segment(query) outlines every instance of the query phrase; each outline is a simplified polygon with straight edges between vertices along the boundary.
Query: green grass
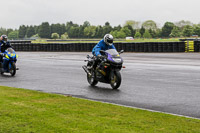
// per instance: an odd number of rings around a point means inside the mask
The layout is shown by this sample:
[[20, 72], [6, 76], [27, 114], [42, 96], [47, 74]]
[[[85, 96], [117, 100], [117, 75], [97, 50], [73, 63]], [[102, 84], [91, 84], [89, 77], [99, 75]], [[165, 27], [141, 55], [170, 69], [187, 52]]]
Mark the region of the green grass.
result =
[[200, 120], [181, 117], [160, 113], [151, 112], [137, 109], [123, 107], [110, 104], [101, 103], [82, 99], [54, 94], [43, 93], [35, 91], [20, 89], [13, 88], [0, 86], [0, 133], [49, 133], [60, 132], [69, 133], [73, 132], [80, 133], [146, 133], [144, 132], [150, 133], [154, 132], [163, 133], [184, 133], [200, 133]]
[[132, 40], [129, 41], [125, 41], [128, 42], [179, 42], [179, 38], [174, 38], [164, 39], [160, 38], [158, 39], [137, 39], [130, 41]]
[[[159, 38], [161, 39], [141, 39], [127, 40], [123, 39], [125, 40], [114, 40], [114, 43], [121, 42], [178, 42], [179, 40], [179, 38], [175, 38], [163, 39]], [[84, 41], [85, 39], [81, 39], [77, 39], [77, 41], [59, 41], [61, 42], [57, 41], [54, 41], [48, 42], [44, 39], [38, 39], [31, 42], [34, 43], [97, 43], [100, 41]], [[94, 40], [92, 39], [87, 39], [85, 40]], [[96, 40], [97, 40], [99, 39], [94, 39]], [[101, 40], [100, 38], [99, 40]]]

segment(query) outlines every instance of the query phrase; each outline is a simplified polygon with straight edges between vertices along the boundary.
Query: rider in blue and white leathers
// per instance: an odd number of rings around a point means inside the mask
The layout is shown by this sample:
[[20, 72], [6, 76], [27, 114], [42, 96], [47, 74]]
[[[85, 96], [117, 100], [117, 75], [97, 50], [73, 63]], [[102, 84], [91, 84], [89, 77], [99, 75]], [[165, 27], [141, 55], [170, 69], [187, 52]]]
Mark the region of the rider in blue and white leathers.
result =
[[116, 49], [114, 45], [113, 44], [113, 36], [110, 34], [106, 34], [102, 40], [100, 40], [98, 44], [93, 48], [92, 53], [94, 56], [94, 62], [93, 66], [95, 69], [97, 65], [100, 61], [101, 55], [100, 50], [104, 50], [103, 51], [110, 49]]
[[103, 51], [110, 49], [116, 49], [114, 45], [113, 44], [113, 36], [110, 34], [106, 34], [102, 40], [100, 40], [98, 44], [93, 48], [92, 53], [94, 56], [98, 56], [102, 55], [100, 54], [100, 50], [105, 50]]

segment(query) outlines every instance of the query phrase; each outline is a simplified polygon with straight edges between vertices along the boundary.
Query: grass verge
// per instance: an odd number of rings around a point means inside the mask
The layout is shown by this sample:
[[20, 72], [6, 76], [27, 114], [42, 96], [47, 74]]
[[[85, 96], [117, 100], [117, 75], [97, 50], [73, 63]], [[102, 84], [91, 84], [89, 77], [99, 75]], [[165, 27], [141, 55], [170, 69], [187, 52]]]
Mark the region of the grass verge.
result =
[[55, 94], [51, 94], [28, 90], [0, 86], [0, 132], [5, 133], [14, 133], [18, 132], [27, 133], [33, 132], [31, 133], [39, 132], [43, 133], [52, 132], [69, 132], [88, 133], [92, 132], [99, 133], [105, 132], [112, 133], [127, 133], [142, 132], [140, 133], [149, 132], [164, 132], [168, 133], [187, 132], [192, 132], [196, 133], [200, 132], [200, 120], [181, 117], [160, 113], [151, 112], [137, 109], [129, 108], [108, 104], [81, 99], [68, 96], [64, 96]]

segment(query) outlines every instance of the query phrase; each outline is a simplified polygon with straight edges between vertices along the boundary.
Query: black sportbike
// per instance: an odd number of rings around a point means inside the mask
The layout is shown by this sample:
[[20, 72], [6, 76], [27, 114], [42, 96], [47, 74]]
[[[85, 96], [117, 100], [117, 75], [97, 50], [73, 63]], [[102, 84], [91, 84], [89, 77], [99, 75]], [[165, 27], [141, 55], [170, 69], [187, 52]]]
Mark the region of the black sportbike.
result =
[[87, 55], [87, 60], [85, 60], [87, 63], [87, 65], [82, 66], [85, 71], [87, 74], [87, 79], [88, 83], [92, 86], [94, 86], [99, 82], [107, 83], [110, 84], [113, 89], [115, 89], [119, 88], [122, 79], [121, 78], [120, 70], [121, 70], [123, 62], [123, 60], [120, 56], [121, 53], [123, 53], [123, 51], [122, 49], [119, 53], [114, 49], [108, 49], [110, 50], [103, 51], [101, 50], [100, 52], [102, 56], [101, 57], [91, 56]]

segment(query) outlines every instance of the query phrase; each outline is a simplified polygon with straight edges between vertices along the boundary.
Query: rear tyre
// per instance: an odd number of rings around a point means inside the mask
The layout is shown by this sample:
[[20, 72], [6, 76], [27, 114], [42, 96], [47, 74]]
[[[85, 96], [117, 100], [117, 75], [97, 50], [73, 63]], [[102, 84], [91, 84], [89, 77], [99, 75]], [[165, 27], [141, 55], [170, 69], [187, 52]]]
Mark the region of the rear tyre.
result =
[[121, 84], [121, 75], [119, 71], [114, 71], [112, 75], [111, 74], [111, 79], [110, 84], [113, 89], [118, 89]]
[[16, 73], [16, 65], [14, 61], [13, 63], [12, 61], [11, 66], [9, 69], [11, 76], [14, 76]]

